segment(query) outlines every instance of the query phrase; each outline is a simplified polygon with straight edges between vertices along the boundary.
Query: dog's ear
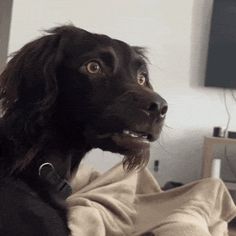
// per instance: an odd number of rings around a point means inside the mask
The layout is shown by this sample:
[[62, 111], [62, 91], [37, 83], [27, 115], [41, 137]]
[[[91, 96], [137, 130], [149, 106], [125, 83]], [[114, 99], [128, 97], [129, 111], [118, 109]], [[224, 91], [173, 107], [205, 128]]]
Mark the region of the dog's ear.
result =
[[7, 127], [8, 138], [10, 136], [13, 141], [28, 137], [29, 142], [34, 142], [33, 136], [39, 136], [38, 132], [50, 118], [58, 94], [57, 69], [61, 62], [63, 55], [63, 40], [62, 35], [55, 32], [44, 36], [27, 44], [14, 55], [7, 65], [0, 77], [0, 95], [2, 110], [2, 120], [6, 121], [3, 125]]
[[7, 65], [0, 78], [0, 83], [1, 89], [0, 93], [2, 101], [3, 108], [6, 113], [9, 110], [17, 104], [18, 106], [22, 105], [22, 109], [26, 108], [29, 106], [33, 107], [38, 106], [43, 110], [47, 109], [48, 107], [52, 105], [55, 99], [57, 92], [56, 69], [59, 62], [60, 64], [61, 53], [59, 47], [60, 43], [60, 39], [59, 35], [47, 35], [40, 38], [27, 44], [13, 56]]

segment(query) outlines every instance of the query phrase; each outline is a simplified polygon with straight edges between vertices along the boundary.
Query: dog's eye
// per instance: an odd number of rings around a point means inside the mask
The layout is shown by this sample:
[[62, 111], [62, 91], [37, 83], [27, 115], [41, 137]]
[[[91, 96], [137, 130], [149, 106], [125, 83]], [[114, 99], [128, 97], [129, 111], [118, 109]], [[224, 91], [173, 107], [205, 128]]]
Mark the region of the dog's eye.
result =
[[139, 85], [144, 86], [146, 83], [146, 75], [143, 73], [138, 73], [137, 76], [137, 81]]
[[86, 64], [86, 69], [88, 73], [93, 74], [97, 74], [101, 72], [101, 67], [99, 63], [95, 61], [90, 61], [90, 62]]

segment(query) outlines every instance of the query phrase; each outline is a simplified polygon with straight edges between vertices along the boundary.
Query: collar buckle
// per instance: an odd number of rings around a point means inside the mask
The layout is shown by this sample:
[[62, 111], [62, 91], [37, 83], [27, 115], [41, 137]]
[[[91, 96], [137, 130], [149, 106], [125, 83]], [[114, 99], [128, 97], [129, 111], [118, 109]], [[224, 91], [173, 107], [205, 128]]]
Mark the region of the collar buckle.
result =
[[38, 170], [38, 173], [41, 179], [42, 179], [45, 181], [55, 189], [63, 199], [65, 199], [71, 195], [72, 191], [72, 189], [67, 180], [60, 177], [58, 173], [56, 171], [52, 163], [47, 162], [42, 164], [41, 164]]

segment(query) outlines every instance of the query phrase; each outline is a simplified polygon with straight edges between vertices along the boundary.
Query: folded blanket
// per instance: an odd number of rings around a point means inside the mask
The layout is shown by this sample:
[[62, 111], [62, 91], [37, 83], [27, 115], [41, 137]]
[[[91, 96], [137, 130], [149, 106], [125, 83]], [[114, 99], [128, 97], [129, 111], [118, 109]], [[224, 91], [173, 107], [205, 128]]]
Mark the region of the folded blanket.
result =
[[73, 194], [66, 200], [69, 207], [69, 226], [72, 232], [72, 236], [136, 236], [141, 235], [147, 232], [152, 232], [156, 235], [161, 236], [227, 236], [227, 222], [236, 216], [236, 208], [227, 190], [222, 181], [215, 179], [203, 179], [170, 191], [163, 192], [156, 181], [147, 169], [137, 172], [132, 172], [126, 173], [121, 164], [102, 174], [100, 174], [92, 169], [82, 166], [79, 170], [72, 182]]

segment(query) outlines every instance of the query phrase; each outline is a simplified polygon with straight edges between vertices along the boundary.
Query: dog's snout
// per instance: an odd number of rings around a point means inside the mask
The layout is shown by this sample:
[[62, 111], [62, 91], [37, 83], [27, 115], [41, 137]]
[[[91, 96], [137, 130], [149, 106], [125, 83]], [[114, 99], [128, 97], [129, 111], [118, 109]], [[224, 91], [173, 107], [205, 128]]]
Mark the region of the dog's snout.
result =
[[162, 98], [155, 101], [150, 102], [147, 110], [150, 114], [157, 114], [160, 118], [164, 118], [167, 112], [168, 108], [167, 102], [163, 99]]

